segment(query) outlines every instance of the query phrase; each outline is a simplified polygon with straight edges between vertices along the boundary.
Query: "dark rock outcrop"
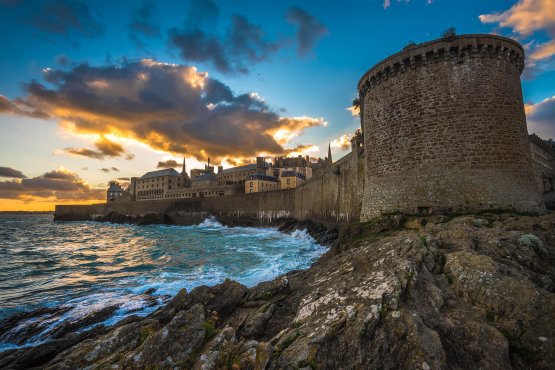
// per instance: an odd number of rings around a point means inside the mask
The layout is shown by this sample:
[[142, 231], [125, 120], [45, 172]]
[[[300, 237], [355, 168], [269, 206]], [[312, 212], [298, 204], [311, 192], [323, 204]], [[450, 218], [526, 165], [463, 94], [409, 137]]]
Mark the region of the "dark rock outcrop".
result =
[[16, 350], [0, 359], [0, 367], [17, 368], [36, 366], [52, 369], [92, 368], [289, 369], [553, 369], [555, 357], [555, 213], [540, 216], [491, 215], [423, 218], [395, 217], [354, 225], [342, 233], [337, 248], [306, 271], [295, 271], [250, 289], [230, 280], [213, 287], [198, 287], [189, 293], [183, 290], [166, 305], [145, 318], [135, 318], [81, 341], [62, 351], [54, 358], [47, 358], [33, 364], [18, 360], [34, 349]]

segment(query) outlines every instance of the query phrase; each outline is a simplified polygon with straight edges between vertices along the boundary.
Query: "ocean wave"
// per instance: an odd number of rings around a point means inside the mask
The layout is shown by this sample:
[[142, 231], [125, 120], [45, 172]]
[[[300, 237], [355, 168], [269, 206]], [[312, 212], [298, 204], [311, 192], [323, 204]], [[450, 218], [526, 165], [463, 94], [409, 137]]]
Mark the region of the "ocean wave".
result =
[[[0, 329], [0, 351], [12, 348], [34, 345], [57, 338], [64, 333], [86, 330], [98, 324], [111, 325], [132, 314], [142, 316], [148, 315], [184, 288], [189, 291], [200, 285], [215, 285], [229, 278], [250, 287], [292, 270], [308, 268], [327, 249], [315, 243], [306, 230], [296, 230], [288, 236], [273, 228], [225, 227], [214, 218], [207, 218], [201, 224], [188, 227], [159, 225], [139, 226], [94, 223], [90, 222], [54, 223], [50, 217], [32, 215], [23, 217], [27, 222], [10, 221], [12, 230], [10, 241], [0, 240], [0, 287], [3, 293], [0, 297]], [[0, 231], [5, 223], [5, 216], [0, 216]], [[17, 255], [36, 255], [38, 258], [22, 258]], [[50, 270], [44, 274], [36, 272]]]

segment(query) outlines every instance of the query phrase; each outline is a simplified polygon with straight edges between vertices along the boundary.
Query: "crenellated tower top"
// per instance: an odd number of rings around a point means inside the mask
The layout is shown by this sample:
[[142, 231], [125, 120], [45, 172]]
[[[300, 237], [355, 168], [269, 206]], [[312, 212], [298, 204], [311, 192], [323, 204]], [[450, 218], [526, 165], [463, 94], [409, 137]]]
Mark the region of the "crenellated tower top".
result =
[[443, 38], [407, 47], [401, 51], [383, 60], [368, 70], [359, 81], [358, 85], [359, 95], [364, 96], [368, 90], [379, 84], [383, 81], [392, 78], [409, 70], [413, 70], [423, 65], [448, 61], [455, 61], [461, 64], [469, 58], [494, 58], [507, 61], [515, 65], [520, 74], [524, 68], [525, 53], [521, 45], [517, 42], [509, 38], [490, 34], [469, 34], [457, 36], [452, 39]]

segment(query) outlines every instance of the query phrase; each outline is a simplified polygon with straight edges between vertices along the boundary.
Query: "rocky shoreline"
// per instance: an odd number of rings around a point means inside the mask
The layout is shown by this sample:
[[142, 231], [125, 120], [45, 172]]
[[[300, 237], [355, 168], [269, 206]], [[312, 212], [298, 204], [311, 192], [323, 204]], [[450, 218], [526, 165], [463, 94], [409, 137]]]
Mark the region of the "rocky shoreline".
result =
[[[36, 347], [0, 352], [0, 368], [93, 369], [155, 368], [236, 369], [552, 369], [555, 359], [555, 212], [539, 216], [504, 214], [488, 214], [453, 217], [441, 216], [419, 217], [390, 216], [364, 223], [352, 224], [342, 230], [336, 242], [332, 242], [334, 236], [316, 224], [305, 227], [314, 235], [329, 239], [331, 250], [307, 270], [292, 272], [249, 289], [239, 283], [228, 280], [214, 287], [201, 286], [189, 292], [183, 290], [165, 305], [146, 317], [130, 316], [110, 328], [98, 326], [79, 334], [68, 333], [56, 340]], [[281, 220], [280, 230], [286, 231], [303, 226], [291, 220]]]

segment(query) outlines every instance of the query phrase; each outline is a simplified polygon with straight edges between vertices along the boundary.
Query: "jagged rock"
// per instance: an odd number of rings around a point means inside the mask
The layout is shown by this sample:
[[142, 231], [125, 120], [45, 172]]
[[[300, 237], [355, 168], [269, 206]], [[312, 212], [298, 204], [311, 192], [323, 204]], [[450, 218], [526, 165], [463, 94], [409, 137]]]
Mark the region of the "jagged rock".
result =
[[[166, 305], [145, 318], [133, 318], [116, 325], [108, 334], [100, 332], [79, 340], [48, 364], [51, 368], [87, 367], [92, 368], [121, 368], [170, 367], [204, 369], [234, 368], [249, 369], [344, 369], [552, 369], [555, 362], [555, 293], [555, 213], [540, 216], [521, 216], [502, 214], [456, 217], [395, 218], [350, 226], [351, 234], [344, 232], [337, 248], [305, 271], [295, 271], [250, 289], [230, 280], [213, 287], [201, 286], [188, 293], [184, 289]], [[61, 350], [41, 348], [0, 353], [0, 367], [17, 368], [40, 366]], [[137, 341], [137, 331], [150, 321], [159, 324], [142, 344]], [[89, 362], [70, 362], [78, 358]]]
[[268, 322], [276, 310], [276, 304], [270, 304], [262, 307], [246, 320], [244, 324], [240, 329], [240, 336], [246, 338], [258, 338], [263, 335], [263, 333], [266, 328]]
[[259, 283], [258, 285], [250, 289], [247, 294], [245, 300], [247, 301], [268, 300], [277, 295], [280, 294], [289, 292], [290, 288], [289, 280], [288, 280], [286, 275], [282, 277], [271, 281]]
[[125, 367], [137, 368], [154, 367], [189, 367], [193, 362], [189, 356], [204, 342], [206, 329], [204, 325], [205, 321], [204, 307], [199, 304], [195, 304], [191, 309], [177, 313], [170, 323], [155, 333], [149, 336], [143, 344], [138, 349], [126, 356], [123, 362]]
[[143, 343], [146, 339], [160, 328], [159, 323], [155, 320], [149, 319], [132, 323], [121, 326], [107, 334], [93, 340], [87, 340], [67, 351], [59, 355], [50, 365], [47, 369], [72, 369], [90, 367], [101, 369], [113, 364], [122, 359], [122, 354], [133, 350]]

